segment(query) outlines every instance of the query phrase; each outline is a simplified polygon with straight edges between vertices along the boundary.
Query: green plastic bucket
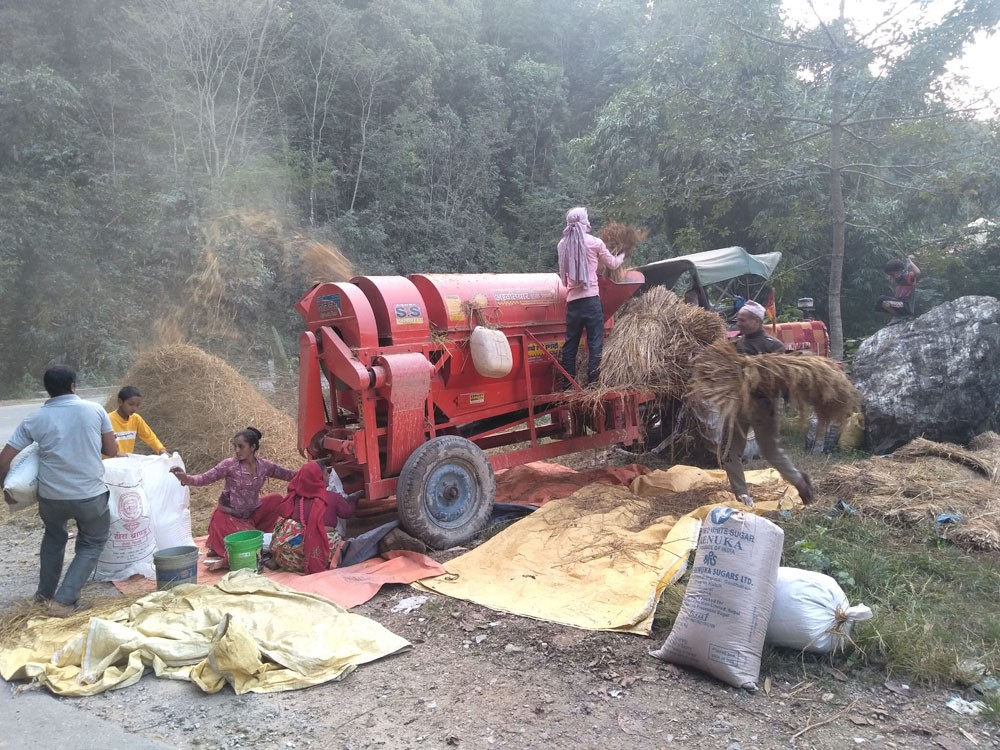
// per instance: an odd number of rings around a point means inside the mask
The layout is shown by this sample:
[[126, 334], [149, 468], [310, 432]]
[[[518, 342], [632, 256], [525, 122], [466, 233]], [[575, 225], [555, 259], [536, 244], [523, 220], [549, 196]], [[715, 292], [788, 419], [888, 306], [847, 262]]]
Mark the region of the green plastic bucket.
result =
[[165, 590], [177, 585], [191, 583], [197, 583], [197, 563], [200, 551], [194, 546], [179, 546], [160, 550], [154, 553], [153, 560], [156, 573], [157, 590]]
[[261, 557], [263, 545], [263, 532], [258, 530], [236, 532], [226, 536], [224, 540], [229, 561], [229, 570], [246, 569], [261, 570]]

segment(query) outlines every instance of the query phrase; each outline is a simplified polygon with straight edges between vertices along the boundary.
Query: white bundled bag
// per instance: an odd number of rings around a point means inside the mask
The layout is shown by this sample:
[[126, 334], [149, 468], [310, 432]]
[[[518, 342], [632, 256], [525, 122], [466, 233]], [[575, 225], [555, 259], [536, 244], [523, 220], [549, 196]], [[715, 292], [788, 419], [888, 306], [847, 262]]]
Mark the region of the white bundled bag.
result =
[[20, 511], [38, 503], [38, 476], [39, 466], [38, 443], [31, 443], [14, 457], [3, 485], [3, 493], [8, 501], [7, 506], [11, 511]]
[[100, 556], [95, 573], [95, 579], [99, 581], [111, 581], [124, 580], [134, 575], [141, 575], [150, 579], [155, 579], [153, 556], [156, 550], [150, 507], [143, 484], [142, 471], [143, 456], [128, 456], [104, 460], [105, 475], [104, 479], [110, 493], [109, 502], [111, 521], [109, 538]]
[[823, 573], [781, 566], [778, 571], [775, 599], [767, 631], [767, 641], [773, 645], [822, 654], [827, 654], [843, 648], [849, 639], [853, 623], [871, 619], [873, 614], [870, 608], [864, 605], [851, 606], [847, 597], [835, 579]]
[[696, 667], [735, 687], [756, 691], [765, 636], [774, 598], [774, 591], [784, 535], [779, 527], [764, 518], [726, 506], [715, 506], [710, 511], [701, 528], [691, 575], [677, 619], [663, 646], [650, 654], [656, 658], [678, 664]]
[[484, 377], [495, 378], [501, 378], [507, 376], [513, 368], [513, 357], [510, 343], [506, 335], [501, 331], [487, 328], [483, 326], [477, 326], [473, 331], [470, 337], [470, 348], [474, 366], [478, 374]]
[[179, 546], [194, 546], [191, 529], [190, 496], [189, 489], [181, 484], [170, 471], [174, 467], [184, 470], [185, 466], [179, 454], [175, 452], [170, 456], [157, 455], [153, 456], [130, 455], [128, 458], [139, 462], [142, 484], [149, 505], [156, 548], [161, 550]]

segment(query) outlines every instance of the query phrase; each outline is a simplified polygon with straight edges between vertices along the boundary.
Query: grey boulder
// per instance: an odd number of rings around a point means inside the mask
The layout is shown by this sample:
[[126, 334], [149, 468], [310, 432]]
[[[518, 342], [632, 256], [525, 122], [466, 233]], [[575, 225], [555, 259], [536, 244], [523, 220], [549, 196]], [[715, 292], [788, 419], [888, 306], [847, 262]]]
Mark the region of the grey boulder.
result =
[[917, 437], [943, 442], [966, 443], [977, 434], [1000, 427], [1000, 301], [993, 297], [968, 296], [940, 305], [912, 321], [886, 327], [867, 339], [859, 349], [853, 364], [852, 379], [862, 394], [867, 446], [876, 454], [887, 453]]

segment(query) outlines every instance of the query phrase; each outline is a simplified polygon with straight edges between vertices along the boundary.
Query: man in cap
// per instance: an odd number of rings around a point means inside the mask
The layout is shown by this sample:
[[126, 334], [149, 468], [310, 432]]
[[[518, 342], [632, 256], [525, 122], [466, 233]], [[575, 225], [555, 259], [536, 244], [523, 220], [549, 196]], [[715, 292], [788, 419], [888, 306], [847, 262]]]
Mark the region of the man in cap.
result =
[[[753, 505], [753, 500], [749, 493], [746, 482], [742, 459], [749, 429], [753, 428], [761, 454], [798, 493], [805, 504], [812, 503], [814, 497], [809, 476], [795, 467], [789, 457], [778, 443], [779, 427], [779, 416], [777, 400], [760, 394], [754, 394], [751, 415], [739, 417], [725, 432], [728, 445], [723, 464], [733, 492], [739, 501], [747, 505]], [[765, 308], [757, 302], [749, 301], [742, 306], [737, 315], [737, 324], [740, 334], [734, 341], [738, 353], [749, 356], [784, 352], [783, 343], [763, 332]]]
[[576, 360], [582, 332], [586, 329], [588, 352], [588, 384], [594, 385], [598, 380], [604, 333], [604, 316], [598, 288], [597, 273], [599, 266], [616, 269], [623, 263], [623, 256], [611, 254], [602, 240], [590, 234], [591, 228], [586, 207], [576, 207], [567, 212], [565, 228], [557, 249], [560, 279], [567, 288], [566, 339], [562, 353], [562, 366], [571, 377], [576, 377]]

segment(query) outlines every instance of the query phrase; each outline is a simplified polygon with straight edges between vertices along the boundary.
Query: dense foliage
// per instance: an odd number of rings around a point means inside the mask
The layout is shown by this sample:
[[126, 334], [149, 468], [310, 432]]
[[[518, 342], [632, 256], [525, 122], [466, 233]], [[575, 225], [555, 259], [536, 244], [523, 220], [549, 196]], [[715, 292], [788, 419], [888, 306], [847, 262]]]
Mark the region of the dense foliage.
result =
[[921, 293], [923, 305], [968, 293], [994, 293], [1000, 177], [997, 119], [956, 108], [938, 77], [976, 30], [993, 30], [1000, 18], [1000, 0], [962, 0], [940, 23], [917, 29], [897, 27], [889, 13], [876, 35], [843, 19], [814, 30], [786, 24], [775, 0], [320, 0], [16, 0], [0, 6], [0, 391], [13, 394], [51, 361], [67, 361], [93, 376], [117, 376], [156, 336], [180, 336], [229, 357], [269, 353], [278, 339], [293, 350], [297, 323], [291, 307], [310, 282], [301, 237], [336, 243], [362, 274], [550, 270], [563, 214], [572, 205], [587, 204], [596, 225], [614, 218], [651, 229], [641, 260], [735, 244], [785, 253], [778, 308], [810, 294], [849, 336], [864, 335], [882, 323], [870, 302], [886, 283], [880, 269], [888, 257], [915, 252], [928, 266]]

